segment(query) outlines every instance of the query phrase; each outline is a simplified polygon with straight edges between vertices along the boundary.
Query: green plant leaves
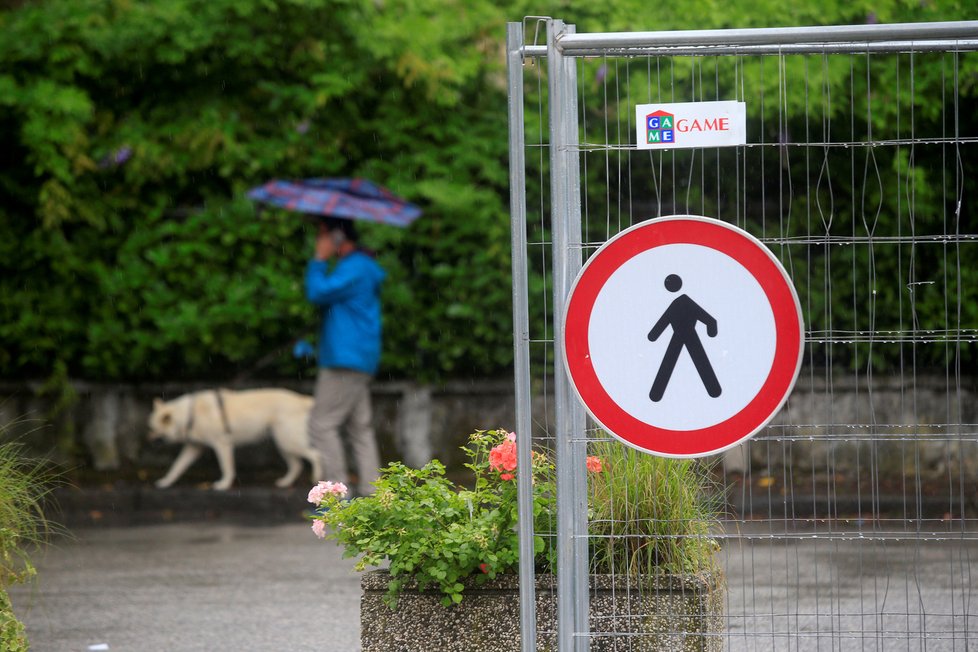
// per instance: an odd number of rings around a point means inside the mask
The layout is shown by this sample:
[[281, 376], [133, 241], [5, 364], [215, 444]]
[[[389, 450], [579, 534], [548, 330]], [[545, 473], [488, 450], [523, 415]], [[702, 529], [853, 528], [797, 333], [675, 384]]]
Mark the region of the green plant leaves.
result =
[[[516, 528], [516, 482], [503, 479], [489, 465], [489, 451], [504, 441], [509, 433], [501, 430], [475, 432], [464, 450], [469, 460], [468, 468], [475, 474], [475, 489], [468, 489], [446, 478], [444, 465], [435, 460], [418, 470], [394, 462], [382, 470], [373, 495], [343, 503], [331, 504], [322, 519], [347, 556], [360, 556], [359, 569], [387, 562], [393, 580], [388, 588], [387, 603], [394, 607], [404, 579], [410, 577], [421, 590], [432, 587], [443, 593], [445, 606], [460, 603], [465, 586], [463, 579], [471, 575], [490, 578], [501, 572], [513, 572], [518, 561], [519, 546]], [[549, 465], [542, 465], [537, 468], [536, 498], [542, 510], [552, 511], [553, 492]], [[542, 540], [537, 556], [545, 562], [549, 552]]]

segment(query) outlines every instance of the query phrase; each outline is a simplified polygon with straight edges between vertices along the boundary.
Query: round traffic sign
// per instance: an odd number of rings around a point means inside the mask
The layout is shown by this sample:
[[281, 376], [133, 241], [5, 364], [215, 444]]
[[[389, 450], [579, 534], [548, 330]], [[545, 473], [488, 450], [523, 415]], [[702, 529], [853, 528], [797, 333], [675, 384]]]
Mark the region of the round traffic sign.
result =
[[672, 457], [695, 457], [716, 453], [742, 442], [763, 428], [783, 406], [799, 374], [805, 334], [797, 293], [780, 263], [762, 243], [742, 229], [718, 220], [697, 216], [672, 216], [650, 220], [630, 227], [609, 240], [590, 257], [575, 281], [566, 304], [562, 336], [565, 365], [575, 391], [592, 417], [606, 430], [629, 445], [653, 454]]

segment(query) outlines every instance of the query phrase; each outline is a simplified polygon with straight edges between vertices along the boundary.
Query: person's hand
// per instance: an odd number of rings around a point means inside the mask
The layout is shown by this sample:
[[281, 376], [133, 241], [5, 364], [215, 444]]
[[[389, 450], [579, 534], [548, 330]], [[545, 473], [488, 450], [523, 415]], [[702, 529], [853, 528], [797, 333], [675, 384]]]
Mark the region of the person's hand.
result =
[[315, 249], [314, 256], [316, 260], [323, 261], [327, 260], [335, 254], [336, 250], [335, 243], [327, 229], [320, 229], [317, 234], [315, 245]]

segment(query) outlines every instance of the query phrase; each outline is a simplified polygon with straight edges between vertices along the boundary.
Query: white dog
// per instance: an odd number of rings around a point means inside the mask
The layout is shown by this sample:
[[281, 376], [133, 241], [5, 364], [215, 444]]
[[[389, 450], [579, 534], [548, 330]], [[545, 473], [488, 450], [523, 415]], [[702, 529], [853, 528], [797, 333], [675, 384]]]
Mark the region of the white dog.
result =
[[212, 486], [216, 490], [227, 490], [235, 480], [234, 447], [255, 442], [270, 434], [287, 464], [287, 471], [275, 484], [280, 487], [291, 486], [302, 470], [302, 458], [311, 462], [313, 483], [321, 479], [320, 459], [317, 451], [310, 446], [307, 434], [307, 420], [314, 398], [283, 389], [262, 389], [239, 391], [220, 389], [191, 393], [166, 402], [155, 398], [149, 421], [149, 438], [183, 443], [183, 448], [164, 477], [156, 482], [157, 487], [166, 488], [172, 485], [200, 455], [206, 446], [213, 447], [223, 476]]

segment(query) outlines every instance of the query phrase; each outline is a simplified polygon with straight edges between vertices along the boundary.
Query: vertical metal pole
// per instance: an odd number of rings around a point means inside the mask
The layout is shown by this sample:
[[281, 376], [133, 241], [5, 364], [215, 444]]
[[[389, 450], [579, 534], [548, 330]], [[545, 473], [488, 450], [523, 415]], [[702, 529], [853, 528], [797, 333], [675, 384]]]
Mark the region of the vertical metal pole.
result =
[[[509, 91], [509, 144], [510, 190], [513, 302], [513, 333], [518, 469], [531, 469], [531, 416], [529, 338], [526, 222], [523, 69], [523, 23], [508, 23], [507, 28], [507, 56]], [[521, 652], [536, 652], [536, 628], [532, 473], [518, 473], [519, 548]]]
[[565, 303], [573, 283], [582, 266], [581, 247], [581, 212], [576, 63], [573, 58], [562, 56], [558, 46], [559, 35], [575, 33], [574, 26], [565, 26], [562, 20], [553, 20], [548, 24], [547, 43], [549, 86], [553, 253], [554, 314], [555, 354], [554, 358], [556, 427], [558, 561], [558, 630], [558, 652], [585, 652], [589, 649], [588, 626], [588, 569], [586, 507], [586, 442], [584, 438], [585, 418], [583, 408], [574, 395], [564, 365], [562, 346]]

